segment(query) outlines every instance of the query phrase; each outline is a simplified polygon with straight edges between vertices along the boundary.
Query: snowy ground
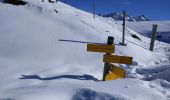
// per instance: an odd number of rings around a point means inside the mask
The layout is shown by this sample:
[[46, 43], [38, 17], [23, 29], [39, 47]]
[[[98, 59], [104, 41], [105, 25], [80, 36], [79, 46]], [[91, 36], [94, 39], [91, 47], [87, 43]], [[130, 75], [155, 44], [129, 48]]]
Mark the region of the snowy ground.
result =
[[[121, 55], [132, 56], [134, 59], [132, 65], [127, 65], [121, 64], [120, 67], [126, 69], [126, 79], [121, 79], [110, 81], [99, 81], [102, 79], [103, 65], [102, 59], [104, 54], [100, 53], [92, 53], [86, 51], [86, 44], [73, 43], [59, 42], [58, 39], [66, 39], [95, 42], [105, 43], [108, 36], [115, 36], [115, 43], [121, 42], [121, 26], [120, 24], [109, 19], [104, 19], [100, 17], [93, 19], [93, 15], [64, 4], [60, 2], [56, 3], [40, 2], [40, 0], [28, 0], [28, 4], [25, 6], [15, 6], [13, 5], [0, 3], [0, 69], [1, 67], [0, 76], [0, 100], [116, 100], [170, 100], [170, 80], [168, 76], [170, 76], [170, 45], [162, 42], [156, 41], [154, 52], [148, 51], [150, 39], [139, 34], [129, 28], [126, 29], [126, 42], [127, 46], [122, 46], [116, 45], [116, 54]], [[141, 39], [134, 38], [134, 34]]]
[[135, 22], [128, 22], [127, 25], [128, 27], [134, 30], [139, 33], [145, 35], [143, 36], [151, 37], [152, 29], [153, 26], [151, 25], [156, 24], [158, 25], [157, 32], [157, 33], [156, 37], [157, 35], [157, 40], [164, 41], [162, 42], [170, 43], [170, 22], [169, 20], [167, 21], [151, 21]]

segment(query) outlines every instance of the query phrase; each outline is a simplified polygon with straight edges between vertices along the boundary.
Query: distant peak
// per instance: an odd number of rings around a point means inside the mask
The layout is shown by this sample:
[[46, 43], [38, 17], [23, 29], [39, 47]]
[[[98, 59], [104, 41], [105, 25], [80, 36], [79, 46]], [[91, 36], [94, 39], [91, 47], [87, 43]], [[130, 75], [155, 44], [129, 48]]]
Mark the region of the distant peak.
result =
[[[146, 21], [150, 21], [152, 20], [143, 14], [138, 16], [133, 16], [129, 15], [126, 11], [126, 20], [132, 22]], [[103, 15], [103, 17], [110, 17], [116, 20], [123, 20], [123, 12], [114, 12], [112, 13]]]

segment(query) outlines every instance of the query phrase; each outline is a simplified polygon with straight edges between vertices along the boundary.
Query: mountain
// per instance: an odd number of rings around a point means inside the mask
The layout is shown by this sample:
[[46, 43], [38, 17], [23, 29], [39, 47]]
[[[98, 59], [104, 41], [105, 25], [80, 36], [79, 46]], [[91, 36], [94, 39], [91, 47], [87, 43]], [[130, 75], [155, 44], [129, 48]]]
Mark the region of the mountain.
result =
[[[152, 20], [144, 15], [136, 16], [132, 16], [127, 13], [126, 16], [126, 20], [132, 22], [146, 21], [150, 21]], [[112, 13], [103, 15], [105, 17], [110, 17], [116, 20], [123, 20], [123, 12], [114, 12], [116, 13]]]
[[[42, 2], [39, 0], [23, 0], [28, 3], [25, 5], [15, 5], [0, 3], [0, 100], [166, 100], [170, 99], [170, 79], [169, 81], [170, 65], [169, 59], [170, 55], [170, 45], [159, 41], [155, 41], [154, 52], [148, 51], [150, 39], [139, 34], [130, 28], [126, 28], [126, 34], [125, 39], [126, 46], [118, 45], [122, 40], [122, 25], [111, 19], [104, 18], [98, 16], [94, 19], [92, 14], [75, 8], [61, 2], [56, 3]], [[103, 58], [104, 53], [91, 52], [87, 52], [87, 44], [58, 41], [60, 39], [79, 41], [95, 42], [100, 43], [106, 43], [108, 36], [114, 36], [115, 51], [112, 55], [128, 56], [133, 57], [133, 61], [132, 65], [116, 64], [117, 66], [126, 70], [126, 78], [109, 81], [101, 81], [103, 74], [104, 63]]]

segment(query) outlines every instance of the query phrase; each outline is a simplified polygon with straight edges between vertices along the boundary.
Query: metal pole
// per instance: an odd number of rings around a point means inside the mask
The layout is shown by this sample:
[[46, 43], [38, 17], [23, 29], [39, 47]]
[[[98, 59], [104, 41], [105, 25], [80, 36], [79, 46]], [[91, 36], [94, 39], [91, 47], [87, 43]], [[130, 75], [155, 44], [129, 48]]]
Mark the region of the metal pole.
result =
[[150, 45], [150, 51], [153, 51], [154, 46], [154, 42], [156, 38], [156, 36], [157, 26], [159, 25], [153, 24], [152, 32]]
[[[104, 63], [103, 77], [103, 79], [101, 80], [105, 81], [105, 77], [107, 73], [108, 75], [110, 68], [110, 63]], [[114, 37], [110, 36], [109, 36], [107, 40], [107, 45], [113, 45], [114, 41]], [[112, 55], [110, 53], [106, 53], [108, 55]]]
[[93, 1], [93, 17], [95, 20], [95, 3]]
[[123, 27], [123, 31], [122, 34], [123, 32], [122, 41], [122, 45], [125, 45], [125, 25], [126, 15], [126, 11], [123, 11], [123, 25], [122, 23]]

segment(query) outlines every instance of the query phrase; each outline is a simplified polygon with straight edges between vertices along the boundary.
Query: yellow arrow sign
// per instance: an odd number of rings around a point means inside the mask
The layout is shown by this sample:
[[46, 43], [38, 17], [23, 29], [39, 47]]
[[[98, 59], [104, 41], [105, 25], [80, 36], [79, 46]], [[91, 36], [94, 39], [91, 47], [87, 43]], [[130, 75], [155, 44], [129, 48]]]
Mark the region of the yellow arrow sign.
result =
[[133, 58], [131, 57], [125, 56], [121, 56], [111, 55], [105, 54], [103, 60], [103, 62], [111, 63], [115, 63], [126, 64], [132, 64], [132, 62]]
[[110, 73], [106, 75], [105, 80], [114, 80], [120, 78], [122, 78], [114, 73]]
[[121, 77], [124, 78], [125, 76], [126, 71], [123, 69], [112, 64], [111, 63], [112, 68], [111, 66], [111, 72], [116, 74]]
[[115, 46], [113, 45], [105, 45], [91, 44], [87, 44], [87, 51], [97, 52], [110, 53], [114, 53], [115, 51]]
[[110, 73], [106, 75], [105, 80], [114, 80], [120, 78], [125, 78], [125, 72], [126, 74], [125, 70], [114, 65], [110, 65], [112, 66], [111, 72]]

